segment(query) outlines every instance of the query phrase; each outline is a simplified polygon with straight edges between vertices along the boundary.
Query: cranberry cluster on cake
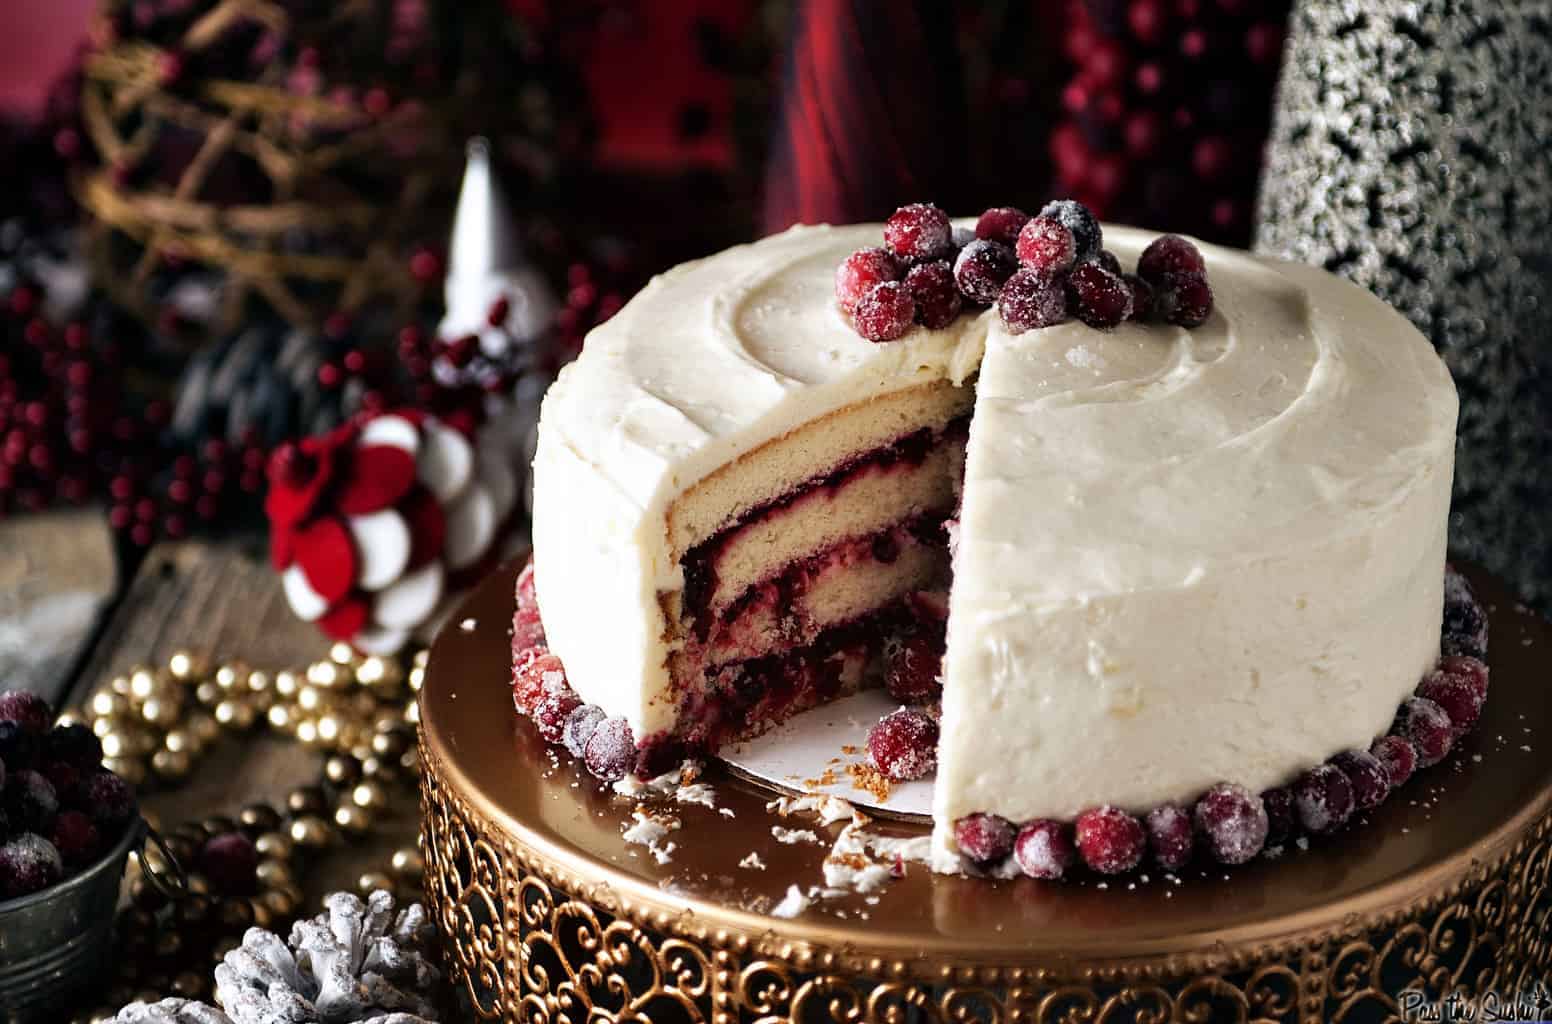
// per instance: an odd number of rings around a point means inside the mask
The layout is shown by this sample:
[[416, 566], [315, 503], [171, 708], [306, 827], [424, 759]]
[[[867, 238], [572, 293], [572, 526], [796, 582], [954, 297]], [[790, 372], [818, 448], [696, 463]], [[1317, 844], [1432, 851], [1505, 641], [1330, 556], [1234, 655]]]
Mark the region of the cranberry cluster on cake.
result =
[[1056, 202], [1032, 217], [1002, 206], [957, 223], [926, 203], [904, 207], [885, 225], [802, 227], [664, 273], [593, 334], [544, 399], [534, 470], [534, 561], [520, 581], [514, 632], [514, 701], [547, 739], [570, 748], [599, 779], [653, 775], [865, 686], [884, 685], [901, 705], [867, 744], [878, 769], [897, 778], [932, 776], [934, 869], [1048, 875], [1079, 858], [1106, 872], [1145, 855], [1172, 864], [1200, 849], [1226, 863], [1255, 855], [1288, 817], [1315, 832], [1396, 782], [1408, 749], [1419, 764], [1442, 755], [1440, 735], [1466, 727], [1478, 676], [1455, 623], [1482, 620], [1443, 573], [1457, 401], [1449, 375], [1426, 339], [1375, 297], [1320, 270], [1096, 221], [1076, 203]]

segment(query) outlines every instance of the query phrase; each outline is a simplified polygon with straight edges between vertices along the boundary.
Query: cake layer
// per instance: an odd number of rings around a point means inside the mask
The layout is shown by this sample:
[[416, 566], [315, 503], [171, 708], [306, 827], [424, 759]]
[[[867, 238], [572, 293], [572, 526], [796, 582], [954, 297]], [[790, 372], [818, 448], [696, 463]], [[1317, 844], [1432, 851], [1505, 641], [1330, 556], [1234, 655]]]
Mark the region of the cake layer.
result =
[[727, 663], [782, 652], [813, 643], [827, 628], [861, 619], [915, 591], [943, 585], [948, 566], [939, 520], [931, 519], [844, 541], [815, 556], [790, 567], [776, 578], [749, 589], [711, 625], [704, 643], [692, 643], [682, 652], [674, 674], [679, 682]]
[[764, 508], [692, 549], [686, 560], [685, 602], [689, 615], [718, 614], [751, 587], [848, 539], [874, 535], [903, 521], [950, 510], [954, 501], [954, 485], [963, 461], [964, 425], [956, 421], [937, 434], [927, 427], [872, 452]]

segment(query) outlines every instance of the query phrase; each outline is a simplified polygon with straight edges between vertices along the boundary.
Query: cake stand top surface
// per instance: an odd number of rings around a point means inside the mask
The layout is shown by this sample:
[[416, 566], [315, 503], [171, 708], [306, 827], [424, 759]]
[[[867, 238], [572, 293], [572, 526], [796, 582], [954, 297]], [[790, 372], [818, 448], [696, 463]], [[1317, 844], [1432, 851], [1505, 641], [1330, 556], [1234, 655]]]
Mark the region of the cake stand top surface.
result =
[[[607, 883], [624, 902], [650, 911], [697, 914], [714, 927], [742, 933], [913, 955], [925, 951], [1019, 962], [1097, 956], [1109, 959], [1200, 952], [1288, 940], [1373, 919], [1446, 893], [1476, 866], [1497, 861], [1552, 807], [1552, 686], [1547, 683], [1552, 629], [1482, 572], [1466, 570], [1490, 614], [1492, 689], [1481, 723], [1440, 765], [1420, 772], [1386, 803], [1340, 834], [1285, 846], [1281, 855], [1232, 869], [1193, 865], [1174, 879], [1147, 870], [1107, 881], [995, 881], [935, 875], [917, 862], [870, 896], [853, 893], [821, 899], [793, 919], [769, 915], [791, 887], [823, 886], [822, 863], [841, 824], [822, 825], [811, 815], [780, 816], [766, 806], [781, 793], [710, 764], [701, 781], [709, 784], [715, 806], [620, 796], [590, 777], [567, 753], [548, 747], [510, 705], [510, 634], [516, 564], [486, 579], [451, 617], [434, 642], [421, 695], [422, 738], [443, 782], [496, 829], [557, 871], [591, 883]], [[638, 808], [680, 824], [658, 844], [674, 846], [661, 861], [645, 846], [624, 838]], [[868, 830], [904, 838], [925, 833], [919, 825], [878, 820]], [[813, 832], [818, 841], [779, 842], [772, 827]], [[609, 643], [608, 623], [599, 623], [599, 643]]]

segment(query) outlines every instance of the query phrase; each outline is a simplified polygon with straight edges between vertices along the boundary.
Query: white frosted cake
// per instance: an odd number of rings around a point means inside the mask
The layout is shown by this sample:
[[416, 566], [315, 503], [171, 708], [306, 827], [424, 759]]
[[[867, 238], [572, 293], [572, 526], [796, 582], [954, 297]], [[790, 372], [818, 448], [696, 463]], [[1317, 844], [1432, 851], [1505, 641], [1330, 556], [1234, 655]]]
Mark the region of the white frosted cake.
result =
[[[1320, 271], [1203, 244], [1213, 312], [1196, 327], [1130, 320], [1104, 331], [1075, 320], [1015, 334], [994, 308], [971, 308], [936, 329], [916, 325], [892, 341], [868, 341], [836, 300], [836, 268], [851, 252], [878, 242], [880, 226], [800, 227], [664, 273], [592, 335], [544, 399], [535, 464], [533, 589], [542, 623], [513, 641], [519, 662], [543, 656], [548, 680], [570, 687], [547, 727], [604, 776], [651, 771], [742, 737], [880, 677], [879, 665], [913, 636], [943, 645], [933, 860], [941, 871], [969, 868], [955, 824], [977, 814], [1018, 825], [1112, 806], [1133, 815], [1191, 802], [1220, 782], [1258, 793], [1285, 785], [1343, 750], [1367, 750], [1439, 657], [1457, 397], [1448, 373], [1426, 340], [1399, 315], [1360, 288]], [[1104, 246], [1129, 267], [1155, 235], [1106, 226]], [[605, 723], [636, 755], [592, 758], [588, 738]]]

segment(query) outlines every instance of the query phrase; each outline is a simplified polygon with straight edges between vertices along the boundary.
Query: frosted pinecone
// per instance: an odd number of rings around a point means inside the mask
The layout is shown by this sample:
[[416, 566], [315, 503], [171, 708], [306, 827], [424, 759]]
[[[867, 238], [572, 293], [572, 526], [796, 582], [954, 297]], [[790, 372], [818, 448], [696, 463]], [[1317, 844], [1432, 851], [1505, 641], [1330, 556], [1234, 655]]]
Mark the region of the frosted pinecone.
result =
[[272, 932], [250, 927], [241, 946], [229, 952], [215, 971], [217, 997], [234, 1024], [434, 1024], [436, 1013], [431, 994], [440, 974], [426, 959], [432, 929], [422, 906], [413, 903], [395, 915], [393, 896], [379, 889], [364, 902], [350, 893], [334, 893], [326, 899], [326, 913], [294, 924], [288, 945]]
[[232, 1024], [231, 1019], [220, 1010], [207, 1004], [179, 998], [167, 998], [154, 1003], [135, 1002], [124, 1006], [107, 1024]]

